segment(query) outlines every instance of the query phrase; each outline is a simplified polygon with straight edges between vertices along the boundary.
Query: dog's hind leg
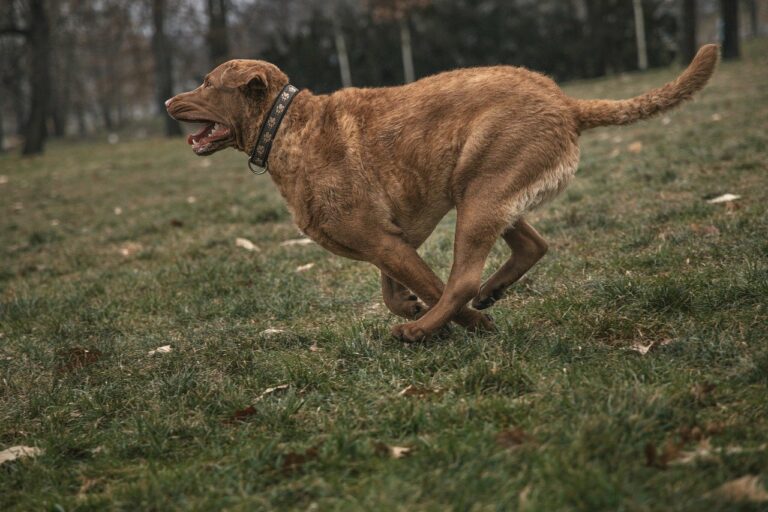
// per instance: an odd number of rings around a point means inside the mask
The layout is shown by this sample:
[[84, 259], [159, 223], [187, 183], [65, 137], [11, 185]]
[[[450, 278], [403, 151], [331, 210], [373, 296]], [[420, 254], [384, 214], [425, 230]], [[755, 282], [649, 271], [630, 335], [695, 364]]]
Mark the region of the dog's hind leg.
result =
[[512, 251], [510, 258], [482, 285], [478, 294], [472, 301], [472, 306], [476, 309], [482, 310], [491, 306], [498, 300], [502, 298], [507, 288], [517, 281], [535, 264], [545, 255], [548, 249], [548, 244], [531, 225], [521, 218], [515, 224], [508, 226], [501, 235]]
[[381, 284], [383, 300], [388, 309], [394, 314], [409, 320], [414, 320], [423, 314], [427, 309], [426, 305], [419, 300], [418, 297], [407, 288], [383, 272], [381, 274]]

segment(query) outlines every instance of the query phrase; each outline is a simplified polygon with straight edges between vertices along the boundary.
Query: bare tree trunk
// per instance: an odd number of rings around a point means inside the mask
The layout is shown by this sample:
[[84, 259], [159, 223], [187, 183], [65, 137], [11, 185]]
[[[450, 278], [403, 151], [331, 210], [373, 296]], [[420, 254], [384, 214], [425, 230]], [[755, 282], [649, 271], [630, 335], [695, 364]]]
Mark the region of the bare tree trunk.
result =
[[721, 0], [721, 13], [723, 25], [723, 47], [722, 54], [724, 59], [738, 59], [740, 55], [739, 24], [739, 0]]
[[21, 154], [30, 155], [42, 153], [46, 136], [46, 120], [48, 112], [50, 85], [50, 30], [45, 0], [29, 0], [29, 12], [30, 16], [28, 42], [31, 56], [31, 74], [30, 78], [31, 90], [29, 117], [24, 132], [25, 140]]
[[229, 49], [226, 14], [227, 14], [226, 0], [208, 0], [207, 5], [209, 20], [208, 42], [211, 67], [215, 67], [228, 59], [229, 53]]
[[402, 56], [404, 72], [404, 79], [405, 83], [409, 83], [415, 81], [415, 75], [412, 51], [411, 33], [407, 17], [403, 16], [399, 20], [400, 35]]
[[697, 9], [696, 0], [682, 0], [680, 17], [681, 25], [679, 48], [680, 59], [684, 65], [689, 63], [695, 55], [697, 48]]
[[3, 103], [1, 99], [0, 101], [0, 154], [4, 152], [5, 151], [4, 138], [3, 113]]
[[638, 68], [645, 71], [648, 67], [648, 60], [643, 7], [642, 0], [633, 0], [635, 27], [638, 61]]
[[352, 83], [348, 52], [344, 36], [340, 24], [334, 15], [333, 25], [335, 44], [339, 63], [342, 87], [351, 87]]
[[165, 30], [165, 17], [166, 9], [165, 0], [153, 0], [153, 20], [154, 30], [152, 42], [155, 64], [156, 90], [156, 102], [159, 114], [165, 118], [165, 136], [178, 136], [182, 133], [180, 125], [173, 119], [165, 113], [165, 101], [173, 95], [173, 82], [172, 61], [170, 47]]
[[758, 4], [757, 0], [748, 0], [748, 7], [750, 15], [750, 37], [754, 38], [759, 36], [759, 21]]

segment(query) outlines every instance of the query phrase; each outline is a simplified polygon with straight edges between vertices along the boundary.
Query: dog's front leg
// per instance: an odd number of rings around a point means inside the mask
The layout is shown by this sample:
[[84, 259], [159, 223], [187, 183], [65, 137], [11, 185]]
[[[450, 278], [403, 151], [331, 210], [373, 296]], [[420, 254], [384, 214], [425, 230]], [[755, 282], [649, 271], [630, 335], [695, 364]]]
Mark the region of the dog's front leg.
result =
[[[381, 243], [371, 262], [378, 266], [382, 272], [407, 287], [412, 291], [430, 307], [439, 302], [444, 288], [444, 284], [422, 259], [415, 249], [397, 237], [389, 236]], [[457, 310], [452, 319], [469, 330], [487, 329], [493, 326], [488, 316], [465, 306]], [[398, 330], [400, 326], [395, 326], [392, 333], [397, 336], [412, 341], [422, 339], [430, 335], [433, 331], [413, 332], [404, 337]]]

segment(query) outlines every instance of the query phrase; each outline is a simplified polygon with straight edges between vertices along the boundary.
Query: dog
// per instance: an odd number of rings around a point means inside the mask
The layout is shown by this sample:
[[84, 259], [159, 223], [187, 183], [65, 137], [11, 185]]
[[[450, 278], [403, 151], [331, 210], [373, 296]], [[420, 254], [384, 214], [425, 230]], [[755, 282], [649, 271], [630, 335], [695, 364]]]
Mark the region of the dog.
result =
[[[703, 45], [687, 69], [674, 81], [629, 100], [584, 100], [567, 97], [550, 78], [524, 68], [507, 66], [471, 68], [444, 72], [403, 86], [379, 88], [346, 88], [325, 96], [291, 87], [288, 77], [275, 65], [259, 60], [231, 60], [213, 69], [198, 88], [175, 96], [166, 102], [167, 113], [179, 121], [202, 123], [202, 128], [186, 139], [196, 154], [205, 156], [230, 147], [250, 154], [249, 162], [267, 170], [288, 205], [296, 225], [320, 246], [340, 256], [370, 262], [380, 270], [383, 300], [391, 312], [410, 321], [393, 327], [392, 334], [405, 341], [423, 340], [453, 320], [469, 330], [492, 329], [491, 318], [479, 311], [492, 305], [547, 252], [547, 243], [524, 218], [525, 213], [558, 195], [573, 177], [579, 161], [578, 135], [589, 128], [633, 123], [672, 109], [705, 86], [719, 61], [718, 45]], [[452, 269], [445, 285], [416, 251], [453, 207], [457, 212]], [[485, 283], [480, 283], [485, 261], [499, 235], [509, 245], [511, 256]]]

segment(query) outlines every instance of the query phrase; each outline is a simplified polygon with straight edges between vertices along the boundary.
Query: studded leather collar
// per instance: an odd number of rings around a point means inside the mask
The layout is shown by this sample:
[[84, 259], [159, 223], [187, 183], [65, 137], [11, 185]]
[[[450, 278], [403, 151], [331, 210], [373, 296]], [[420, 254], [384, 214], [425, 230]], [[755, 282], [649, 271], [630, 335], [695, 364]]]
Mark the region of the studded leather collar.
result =
[[249, 158], [248, 163], [250, 170], [256, 174], [262, 174], [267, 171], [268, 159], [275, 136], [284, 117], [293, 99], [299, 91], [295, 86], [288, 84], [281, 91], [275, 100], [267, 116], [262, 124], [256, 144]]

